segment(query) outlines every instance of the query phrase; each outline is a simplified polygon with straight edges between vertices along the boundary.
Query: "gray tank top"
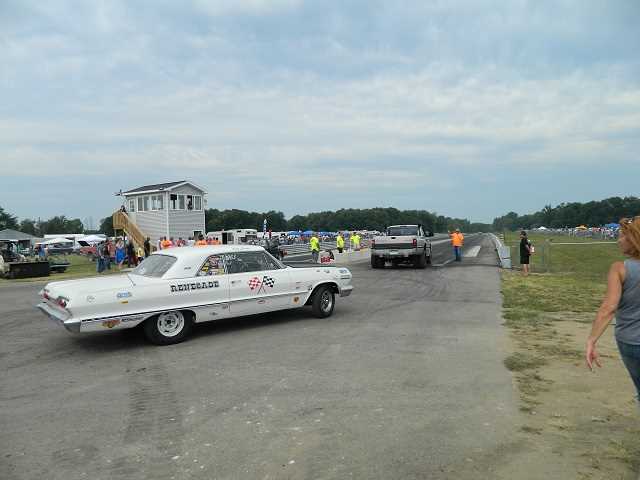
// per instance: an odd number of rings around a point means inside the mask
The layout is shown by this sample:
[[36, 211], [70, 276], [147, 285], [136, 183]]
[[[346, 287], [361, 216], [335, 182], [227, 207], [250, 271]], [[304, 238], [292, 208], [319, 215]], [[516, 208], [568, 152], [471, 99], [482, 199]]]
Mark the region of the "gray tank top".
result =
[[616, 339], [622, 342], [634, 345], [640, 345], [640, 260], [631, 260], [629, 259], [624, 261], [625, 271], [625, 280], [623, 286], [622, 296], [618, 306], [615, 331]]

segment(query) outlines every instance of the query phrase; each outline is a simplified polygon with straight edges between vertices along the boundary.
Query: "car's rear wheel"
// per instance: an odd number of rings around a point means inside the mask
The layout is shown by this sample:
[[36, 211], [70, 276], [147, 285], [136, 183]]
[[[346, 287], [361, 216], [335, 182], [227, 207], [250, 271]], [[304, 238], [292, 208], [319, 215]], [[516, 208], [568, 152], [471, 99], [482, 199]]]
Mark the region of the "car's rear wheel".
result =
[[381, 257], [373, 255], [371, 257], [371, 264], [372, 268], [384, 268], [385, 264], [385, 260], [384, 257]]
[[166, 345], [178, 343], [184, 341], [191, 333], [193, 326], [192, 316], [189, 312], [181, 311], [167, 311], [154, 316], [145, 321], [143, 328], [146, 338], [151, 342], [158, 345]]
[[426, 268], [427, 264], [427, 260], [426, 251], [423, 251], [422, 253], [414, 257], [414, 267], [422, 269]]
[[333, 312], [335, 304], [335, 294], [329, 286], [321, 286], [315, 291], [312, 303], [312, 309], [313, 315], [319, 318], [325, 318], [330, 316]]

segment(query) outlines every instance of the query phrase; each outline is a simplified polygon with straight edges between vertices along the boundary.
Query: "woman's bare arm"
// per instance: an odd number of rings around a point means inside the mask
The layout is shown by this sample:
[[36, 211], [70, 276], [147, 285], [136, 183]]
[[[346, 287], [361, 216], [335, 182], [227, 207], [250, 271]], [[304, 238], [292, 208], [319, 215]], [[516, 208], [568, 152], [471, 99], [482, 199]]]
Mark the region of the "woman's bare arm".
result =
[[597, 342], [608, 326], [617, 310], [622, 293], [622, 288], [625, 275], [624, 262], [615, 262], [611, 267], [608, 274], [607, 291], [601, 305], [593, 322], [591, 332], [588, 338], [587, 343], [586, 361], [591, 370], [593, 367], [593, 363], [600, 367], [598, 356], [595, 346]]

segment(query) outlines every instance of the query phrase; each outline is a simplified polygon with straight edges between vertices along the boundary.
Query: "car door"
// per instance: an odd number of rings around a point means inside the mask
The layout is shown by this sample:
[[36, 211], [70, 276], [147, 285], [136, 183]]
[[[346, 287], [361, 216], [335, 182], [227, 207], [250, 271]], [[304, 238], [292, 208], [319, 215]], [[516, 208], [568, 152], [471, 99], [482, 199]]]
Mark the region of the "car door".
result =
[[194, 276], [170, 280], [169, 286], [171, 302], [185, 306], [192, 306], [196, 314], [196, 321], [200, 322], [224, 318], [230, 316], [229, 297], [229, 277], [225, 271], [223, 258], [219, 255], [209, 255], [199, 267]]
[[249, 251], [229, 254], [225, 256], [225, 264], [228, 272], [229, 284], [230, 311], [232, 316], [248, 315], [287, 308], [295, 306], [291, 297], [295, 295], [288, 270], [278, 263], [264, 251]]

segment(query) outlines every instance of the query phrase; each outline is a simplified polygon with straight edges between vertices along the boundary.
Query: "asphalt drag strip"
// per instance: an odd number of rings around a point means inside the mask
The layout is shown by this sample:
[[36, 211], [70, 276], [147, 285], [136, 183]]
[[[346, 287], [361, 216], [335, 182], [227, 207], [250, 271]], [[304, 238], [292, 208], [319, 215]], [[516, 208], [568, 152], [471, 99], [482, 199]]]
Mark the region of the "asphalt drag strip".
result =
[[[15, 480], [38, 478], [73, 480], [86, 478], [223, 479], [252, 478], [331, 479], [463, 479], [492, 478], [493, 469], [514, 449], [514, 398], [511, 377], [502, 362], [506, 335], [501, 324], [498, 268], [484, 264], [492, 253], [483, 236], [467, 239], [467, 246], [481, 245], [478, 256], [452, 266], [420, 270], [407, 267], [372, 269], [367, 261], [350, 265], [356, 287], [351, 297], [337, 298], [334, 316], [317, 320], [305, 309], [199, 324], [190, 340], [167, 348], [148, 345], [137, 330], [73, 336], [32, 309], [41, 285], [21, 284], [0, 287], [0, 355], [2, 359], [0, 401], [3, 457], [0, 461], [0, 478]], [[443, 261], [452, 256], [452, 248], [442, 243], [435, 252]]]

